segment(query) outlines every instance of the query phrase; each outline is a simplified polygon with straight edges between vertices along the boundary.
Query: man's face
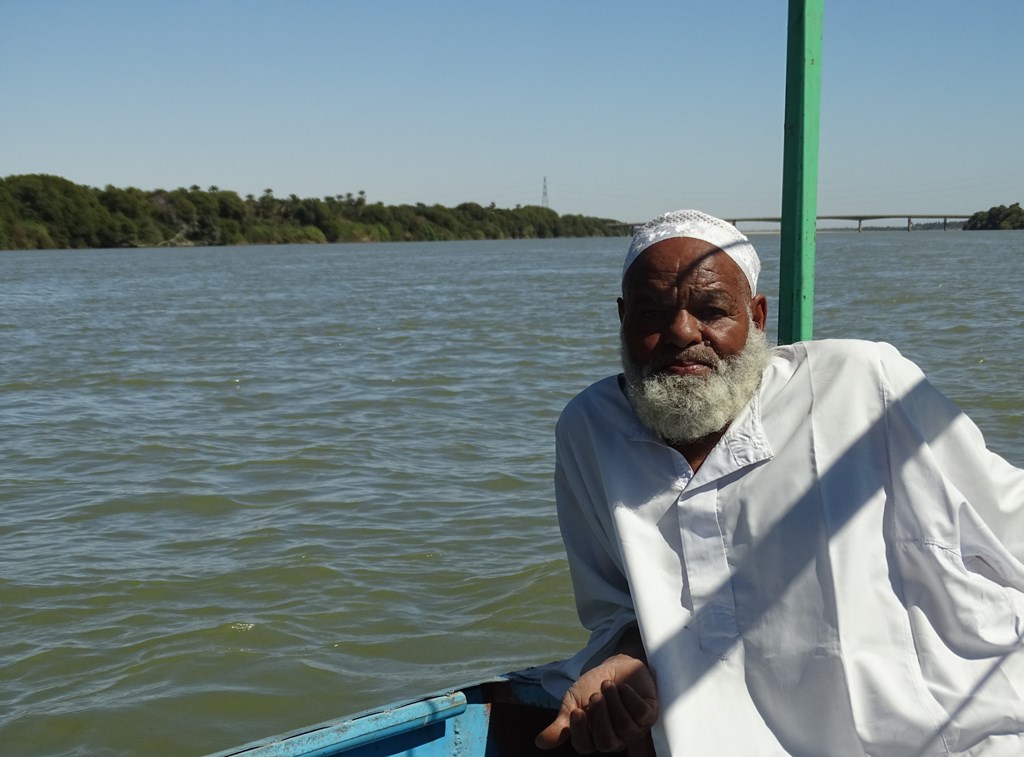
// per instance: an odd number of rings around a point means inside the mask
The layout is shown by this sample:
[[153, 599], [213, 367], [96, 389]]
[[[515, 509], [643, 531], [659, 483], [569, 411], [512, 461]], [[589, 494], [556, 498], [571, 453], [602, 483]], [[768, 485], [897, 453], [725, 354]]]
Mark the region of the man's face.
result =
[[709, 243], [691, 238], [671, 238], [653, 245], [642, 253], [629, 269], [623, 283], [623, 296], [618, 301], [624, 347], [632, 361], [646, 372], [693, 376], [707, 375], [714, 370], [715, 356], [721, 359], [736, 355], [744, 349], [751, 324], [763, 332], [766, 319], [766, 301], [763, 295], [751, 296], [746, 278], [737, 264], [720, 249]]

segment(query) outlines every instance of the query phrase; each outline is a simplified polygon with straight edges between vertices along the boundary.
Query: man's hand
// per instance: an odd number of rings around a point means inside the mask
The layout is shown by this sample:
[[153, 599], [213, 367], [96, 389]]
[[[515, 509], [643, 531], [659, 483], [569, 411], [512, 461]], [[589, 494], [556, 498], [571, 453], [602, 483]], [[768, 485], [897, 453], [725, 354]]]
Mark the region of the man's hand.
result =
[[585, 673], [573, 684], [564, 696], [556, 719], [536, 737], [535, 743], [539, 749], [553, 749], [571, 738], [574, 749], [581, 754], [622, 750], [644, 738], [657, 719], [658, 703], [654, 680], [645, 662], [630, 655], [620, 654], [608, 658], [605, 662]]

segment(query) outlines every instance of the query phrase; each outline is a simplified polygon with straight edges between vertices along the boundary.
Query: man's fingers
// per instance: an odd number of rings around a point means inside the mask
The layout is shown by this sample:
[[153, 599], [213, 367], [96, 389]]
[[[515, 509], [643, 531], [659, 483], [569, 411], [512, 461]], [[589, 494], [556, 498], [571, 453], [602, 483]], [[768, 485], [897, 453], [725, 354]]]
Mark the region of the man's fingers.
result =
[[595, 750], [594, 743], [592, 739], [590, 731], [588, 714], [581, 709], [575, 709], [570, 716], [570, 723], [569, 728], [573, 747], [579, 754], [592, 754]]
[[658, 711], [656, 700], [650, 700], [643, 697], [630, 686], [623, 686], [618, 691], [621, 703], [629, 715], [632, 722], [639, 726], [641, 730], [646, 730], [653, 726], [657, 719]]
[[554, 749], [566, 741], [569, 737], [570, 733], [569, 726], [570, 718], [568, 712], [562, 709], [554, 721], [536, 736], [535, 740], [535, 744], [539, 749], [546, 750]]
[[[614, 743], [609, 742], [610, 748], [617, 749], [638, 739], [647, 728], [637, 721], [632, 712], [624, 703], [623, 698], [627, 693], [634, 693], [628, 686], [618, 687], [607, 681], [602, 687], [610, 729], [616, 737]], [[598, 746], [603, 745], [598, 741]]]
[[617, 732], [610, 710], [609, 701], [605, 694], [610, 691], [613, 696], [615, 687], [613, 683], [607, 681], [602, 684], [602, 692], [593, 694], [586, 710], [587, 720], [594, 749], [602, 753], [620, 749], [623, 743]]

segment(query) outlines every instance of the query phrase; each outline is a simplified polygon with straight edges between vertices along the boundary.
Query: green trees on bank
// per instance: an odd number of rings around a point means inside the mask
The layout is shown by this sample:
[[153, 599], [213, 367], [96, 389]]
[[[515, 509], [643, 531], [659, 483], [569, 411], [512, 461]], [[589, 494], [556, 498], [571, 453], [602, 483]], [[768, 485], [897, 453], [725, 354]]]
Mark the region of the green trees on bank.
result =
[[454, 208], [425, 204], [391, 206], [367, 202], [363, 192], [319, 198], [277, 197], [267, 188], [259, 197], [222, 190], [217, 187], [146, 191], [134, 188], [91, 188], [51, 175], [16, 175], [0, 179], [0, 249], [91, 248], [298, 243], [494, 239], [597, 236], [625, 234], [629, 230], [609, 220], [577, 215], [560, 215], [547, 208], [529, 206], [506, 209], [466, 202]]
[[971, 216], [963, 227], [966, 230], [1001, 230], [1024, 229], [1024, 210], [1018, 202], [1008, 206], [995, 206], [986, 211], [980, 211]]

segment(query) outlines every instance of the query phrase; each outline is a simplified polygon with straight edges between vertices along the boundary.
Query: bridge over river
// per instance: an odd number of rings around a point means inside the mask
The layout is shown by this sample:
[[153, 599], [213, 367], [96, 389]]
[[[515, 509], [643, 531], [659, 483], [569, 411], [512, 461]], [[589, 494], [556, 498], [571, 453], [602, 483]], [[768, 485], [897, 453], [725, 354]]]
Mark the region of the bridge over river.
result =
[[[965, 220], [970, 218], [974, 213], [958, 214], [888, 214], [861, 214], [839, 215], [818, 215], [816, 220], [833, 220], [856, 221], [858, 233], [863, 230], [863, 222], [870, 220], [906, 219], [906, 231], [912, 231], [915, 220], [930, 219], [942, 219], [944, 231], [948, 229], [948, 221], [953, 220]], [[781, 217], [733, 217], [725, 216], [724, 218], [734, 225], [746, 222], [756, 222], [781, 223]], [[613, 224], [624, 227], [628, 231], [643, 224], [631, 223]]]
[[[949, 220], [965, 220], [970, 218], [974, 213], [965, 214], [870, 214], [848, 215], [818, 215], [817, 220], [834, 220], [857, 221], [857, 231], [862, 231], [864, 220], [906, 219], [907, 232], [912, 230], [914, 220], [929, 219], [941, 219], [943, 223], [943, 230], [947, 230]], [[777, 217], [761, 217], [759, 218], [734, 218], [728, 219], [734, 225], [741, 222], [769, 222], [780, 223], [781, 219]]]

